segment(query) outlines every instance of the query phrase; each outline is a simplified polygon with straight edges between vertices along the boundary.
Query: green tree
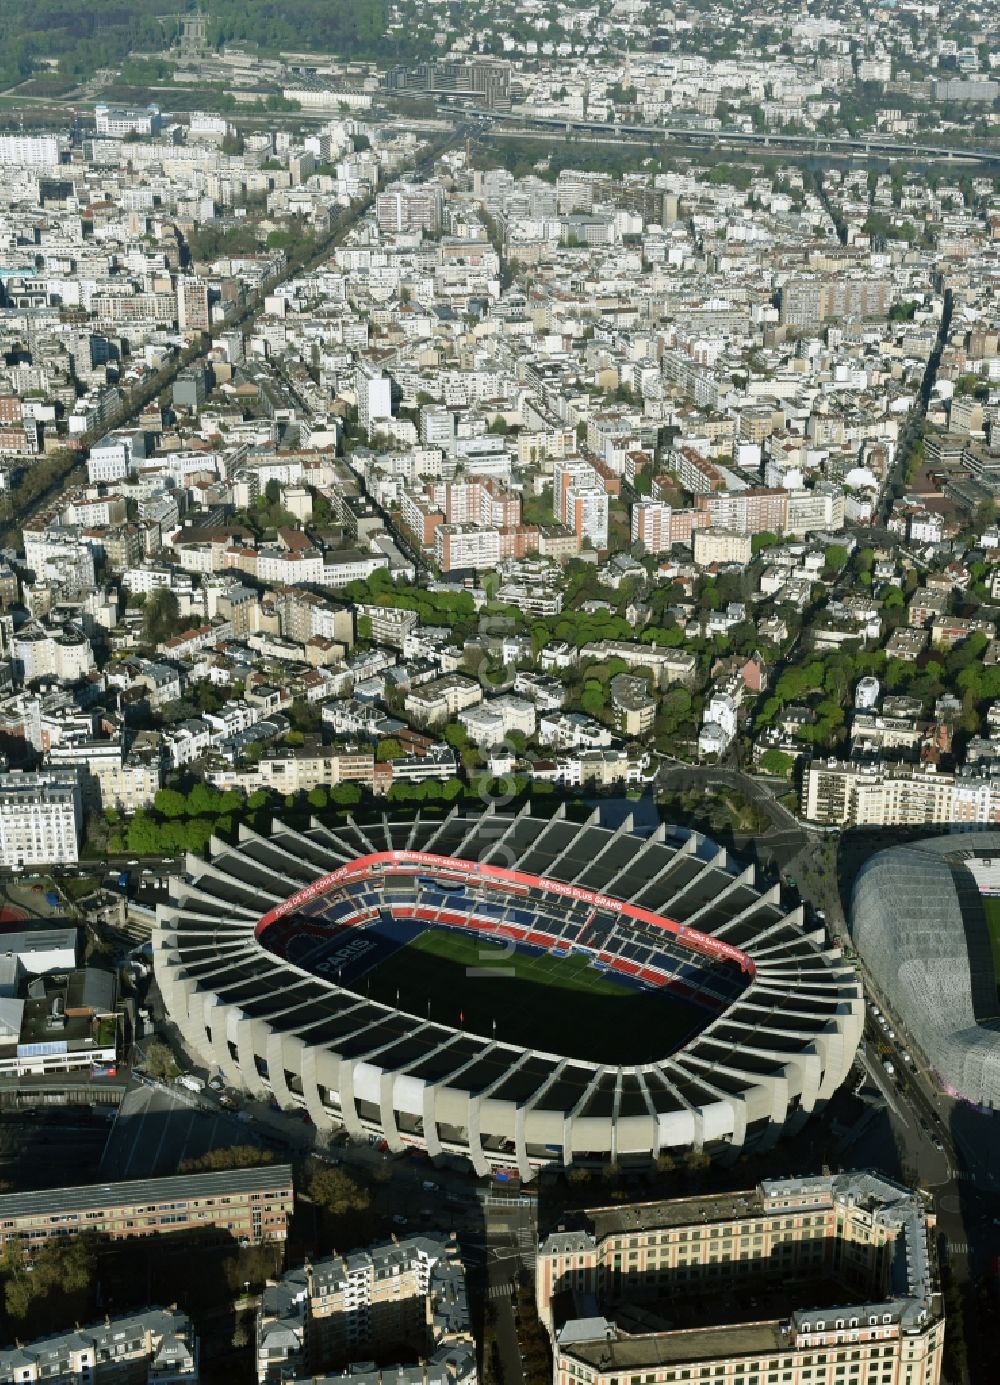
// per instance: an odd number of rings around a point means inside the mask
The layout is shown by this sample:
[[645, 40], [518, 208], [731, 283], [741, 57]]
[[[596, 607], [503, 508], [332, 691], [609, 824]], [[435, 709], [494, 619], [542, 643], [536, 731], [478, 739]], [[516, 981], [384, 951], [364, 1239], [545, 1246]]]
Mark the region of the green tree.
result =
[[795, 765], [795, 757], [777, 749], [770, 749], [761, 756], [760, 767], [765, 773], [786, 778]]
[[167, 587], [158, 587], [150, 594], [145, 603], [143, 610], [143, 640], [149, 644], [160, 644], [171, 638], [177, 632], [179, 625], [179, 604], [177, 594]]
[[152, 1040], [142, 1046], [146, 1057], [145, 1066], [145, 1071], [152, 1078], [162, 1081], [170, 1081], [178, 1075], [178, 1068], [171, 1051], [165, 1044], [157, 1040]]
[[97, 1272], [96, 1244], [93, 1235], [85, 1232], [81, 1235], [50, 1241], [33, 1252], [30, 1271], [26, 1266], [15, 1243], [10, 1243], [6, 1260], [4, 1293], [6, 1310], [11, 1319], [30, 1330], [53, 1331], [63, 1316], [70, 1321], [81, 1318], [88, 1312]]
[[849, 551], [844, 545], [830, 544], [825, 551], [825, 564], [827, 568], [837, 572], [841, 571], [846, 565], [849, 559]]
[[308, 1195], [313, 1202], [331, 1215], [342, 1216], [352, 1212], [365, 1211], [371, 1203], [370, 1191], [357, 1183], [341, 1168], [319, 1164], [311, 1171], [308, 1184]]
[[604, 709], [604, 690], [597, 679], [586, 679], [580, 698], [580, 706], [584, 712], [593, 717], [599, 717]]
[[272, 1151], [247, 1144], [240, 1144], [213, 1149], [200, 1156], [182, 1160], [179, 1166], [180, 1173], [223, 1171], [248, 1168], [271, 1164], [274, 1157]]
[[310, 807], [316, 811], [321, 812], [327, 809], [329, 805], [329, 798], [326, 789], [322, 786], [317, 785], [310, 790], [307, 796], [307, 801]]
[[403, 757], [405, 751], [397, 737], [385, 737], [378, 742], [375, 753], [375, 757], [379, 762], [392, 761]]
[[187, 801], [185, 795], [176, 790], [164, 788], [157, 791], [154, 798], [154, 809], [162, 816], [169, 819], [183, 817], [187, 810]]

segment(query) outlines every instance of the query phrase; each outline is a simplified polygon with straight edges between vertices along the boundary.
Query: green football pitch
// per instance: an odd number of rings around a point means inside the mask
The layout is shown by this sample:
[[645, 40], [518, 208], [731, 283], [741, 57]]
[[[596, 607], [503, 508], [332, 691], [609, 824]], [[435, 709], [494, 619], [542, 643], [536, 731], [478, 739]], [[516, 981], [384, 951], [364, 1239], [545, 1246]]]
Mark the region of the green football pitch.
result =
[[1000, 988], [1000, 897], [983, 895], [981, 899], [982, 904], [991, 944], [995, 980]]
[[667, 990], [649, 991], [622, 984], [591, 966], [585, 957], [573, 954], [562, 957], [497, 947], [476, 936], [448, 929], [429, 928], [366, 975], [356, 988], [382, 1003], [481, 1035], [539, 1051], [612, 1064], [633, 1064], [655, 1061], [674, 1051], [687, 1036], [708, 1022], [709, 1013]]

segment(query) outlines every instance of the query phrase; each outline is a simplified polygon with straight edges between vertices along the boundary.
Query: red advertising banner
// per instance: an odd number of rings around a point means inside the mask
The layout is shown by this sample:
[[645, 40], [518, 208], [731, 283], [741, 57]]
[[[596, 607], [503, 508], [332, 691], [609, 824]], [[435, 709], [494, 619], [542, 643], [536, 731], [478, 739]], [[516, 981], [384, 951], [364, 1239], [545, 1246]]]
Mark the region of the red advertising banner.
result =
[[255, 927], [257, 938], [274, 922], [340, 886], [367, 879], [401, 873], [411, 874], [422, 868], [447, 874], [453, 879], [465, 879], [503, 888], [509, 886], [542, 890], [549, 894], [565, 897], [668, 932], [683, 945], [706, 956], [735, 963], [752, 976], [756, 968], [748, 955], [730, 944], [635, 905], [573, 885], [484, 863], [423, 852], [399, 850], [371, 854], [357, 859], [301, 889], [263, 916]]

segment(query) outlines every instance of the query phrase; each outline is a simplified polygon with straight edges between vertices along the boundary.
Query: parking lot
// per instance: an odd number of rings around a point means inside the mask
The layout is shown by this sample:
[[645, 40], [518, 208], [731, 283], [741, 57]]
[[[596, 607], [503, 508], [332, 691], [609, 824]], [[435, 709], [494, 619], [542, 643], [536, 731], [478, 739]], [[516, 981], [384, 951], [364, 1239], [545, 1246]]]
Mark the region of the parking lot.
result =
[[108, 1145], [100, 1164], [100, 1177], [113, 1180], [143, 1178], [175, 1173], [182, 1161], [200, 1157], [212, 1149], [238, 1144], [263, 1146], [268, 1143], [259, 1130], [213, 1102], [196, 1098], [181, 1090], [173, 1090], [159, 1085], [141, 1084], [127, 1093], [114, 1123]]
[[60, 1106], [29, 1111], [6, 1113], [0, 1117], [0, 1179], [20, 1191], [62, 1185], [77, 1185], [97, 1181], [103, 1152], [108, 1141], [113, 1110], [92, 1113], [88, 1106]]

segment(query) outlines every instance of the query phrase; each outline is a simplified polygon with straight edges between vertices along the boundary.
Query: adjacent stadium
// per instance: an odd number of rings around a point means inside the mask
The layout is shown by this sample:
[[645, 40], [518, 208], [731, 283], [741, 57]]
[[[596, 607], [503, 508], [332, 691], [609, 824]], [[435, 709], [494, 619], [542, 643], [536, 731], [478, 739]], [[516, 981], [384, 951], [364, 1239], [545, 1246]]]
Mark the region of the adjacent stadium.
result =
[[851, 915], [851, 934], [875, 985], [901, 1021], [915, 1045], [950, 1094], [982, 1107], [1000, 1110], [1000, 832], [960, 832], [891, 848], [872, 857], [859, 872], [854, 888]]
[[740, 868], [714, 842], [686, 829], [602, 825], [597, 812], [582, 826], [559, 812], [547, 819], [528, 810], [460, 816], [297, 830], [277, 823], [267, 838], [242, 827], [236, 847], [215, 841], [209, 863], [192, 857], [158, 916], [155, 941], [156, 972], [165, 1004], [195, 1056], [253, 1094], [304, 1110], [320, 1128], [466, 1158], [478, 1174], [506, 1168], [528, 1180], [544, 1164], [644, 1162], [664, 1151], [717, 1150], [770, 1141], [798, 1126], [838, 1088], [851, 1066], [863, 1025], [862, 992], [853, 971], [781, 901], [779, 888], [758, 889], [753, 868]]

